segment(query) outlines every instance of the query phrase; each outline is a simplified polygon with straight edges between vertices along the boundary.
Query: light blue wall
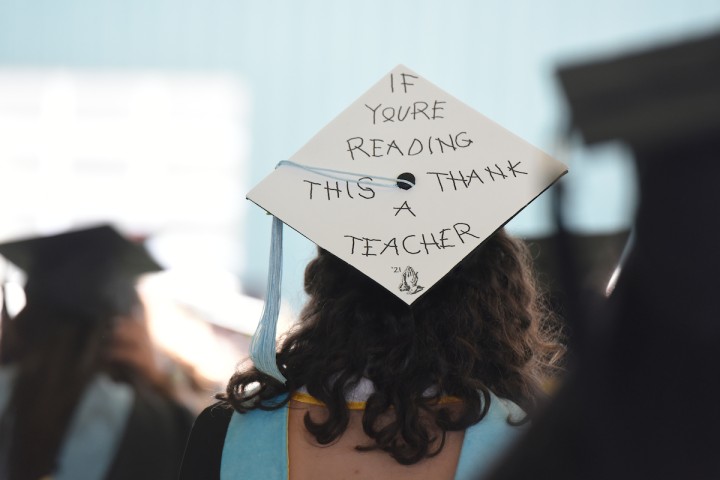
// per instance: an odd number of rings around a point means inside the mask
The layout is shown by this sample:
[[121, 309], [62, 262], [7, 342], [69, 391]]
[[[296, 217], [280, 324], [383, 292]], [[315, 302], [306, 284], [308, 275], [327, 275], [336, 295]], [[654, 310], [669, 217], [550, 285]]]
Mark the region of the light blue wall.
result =
[[[354, 99], [399, 62], [406, 65], [532, 143], [552, 153], [562, 106], [552, 72], [558, 64], [591, 55], [678, 37], [720, 27], [720, 3], [716, 0], [517, 0], [368, 0], [355, 2], [332, 0], [267, 0], [263, 1], [201, 0], [0, 0], [0, 66], [56, 66], [228, 71], [242, 76], [253, 94], [251, 168], [252, 184], [270, 171], [277, 161], [288, 157]], [[609, 230], [629, 225], [633, 209], [632, 170], [615, 146], [571, 157], [570, 191], [574, 194], [569, 211], [574, 226], [585, 231]], [[261, 287], [265, 277], [270, 220], [255, 208], [251, 211], [247, 244], [249, 264], [242, 276]], [[292, 303], [298, 304], [302, 268], [312, 252], [311, 245], [294, 233], [287, 235], [286, 291]], [[527, 235], [548, 230], [546, 205], [538, 201], [510, 224], [514, 231]]]

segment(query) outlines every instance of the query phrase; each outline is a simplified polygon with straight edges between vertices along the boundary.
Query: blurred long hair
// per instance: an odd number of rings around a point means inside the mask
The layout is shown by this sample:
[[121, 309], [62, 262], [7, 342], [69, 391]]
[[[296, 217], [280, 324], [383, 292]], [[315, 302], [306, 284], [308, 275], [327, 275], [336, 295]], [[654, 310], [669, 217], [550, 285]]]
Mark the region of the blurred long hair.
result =
[[[359, 271], [321, 248], [305, 270], [305, 289], [309, 296], [298, 326], [285, 338], [277, 355], [277, 366], [287, 379], [286, 386], [252, 367], [234, 374], [221, 398], [241, 413], [253, 409], [276, 409], [288, 402], [273, 403], [268, 400], [304, 386], [311, 395], [325, 404], [328, 414], [324, 421], [315, 421], [306, 413], [303, 423], [319, 444], [328, 444], [340, 437], [348, 426], [350, 415], [345, 396], [363, 377], [372, 381], [375, 390], [366, 403], [362, 425], [372, 444], [356, 446], [360, 450], [384, 450], [401, 464], [412, 464], [441, 451], [447, 431], [461, 431], [482, 420], [489, 408], [490, 392], [518, 403], [526, 412], [532, 413], [543, 394], [543, 383], [556, 374], [563, 351], [555, 318], [544, 307], [530, 268], [531, 259], [524, 243], [499, 230], [458, 264], [452, 271], [410, 306]], [[459, 411], [444, 406], [440, 401], [445, 395], [461, 399]]]

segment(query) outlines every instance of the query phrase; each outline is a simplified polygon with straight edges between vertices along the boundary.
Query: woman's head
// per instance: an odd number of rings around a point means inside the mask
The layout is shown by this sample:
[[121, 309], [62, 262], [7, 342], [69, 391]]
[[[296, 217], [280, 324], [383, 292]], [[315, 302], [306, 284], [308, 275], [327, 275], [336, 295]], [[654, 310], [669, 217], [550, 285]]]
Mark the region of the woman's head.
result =
[[391, 383], [395, 373], [417, 370], [419, 394], [427, 387], [438, 387], [454, 396], [456, 389], [477, 388], [479, 382], [496, 393], [525, 404], [537, 394], [540, 385], [561, 349], [550, 339], [555, 332], [549, 331], [548, 316], [537, 293], [526, 245], [500, 230], [469, 255], [432, 288], [410, 306], [360, 272], [321, 248], [318, 255], [306, 268], [305, 288], [310, 298], [301, 316], [301, 322], [296, 331], [288, 336], [279, 356], [281, 368], [286, 356], [303, 359], [303, 366], [294, 361], [287, 364], [289, 379], [302, 378], [301, 385], [312, 381], [317, 371], [340, 374], [351, 371], [377, 381], [384, 378]]
[[[318, 255], [305, 269], [305, 288], [309, 298], [298, 325], [284, 340], [277, 356], [278, 366], [288, 381], [285, 387], [254, 369], [237, 374], [228, 385], [228, 398], [238, 410], [248, 408], [246, 387], [255, 381], [261, 384], [260, 390], [249, 398], [259, 401], [302, 386], [327, 406], [330, 415], [325, 422], [315, 423], [306, 417], [306, 425], [321, 444], [332, 441], [346, 429], [348, 415], [344, 394], [364, 376], [373, 382], [377, 392], [369, 399], [365, 414], [366, 433], [378, 443], [372, 447], [389, 451], [399, 462], [412, 463], [431, 453], [428, 443], [401, 433], [426, 429], [419, 424], [422, 412], [429, 413], [441, 431], [465, 429], [485, 415], [481, 398], [489, 391], [514, 401], [530, 411], [541, 392], [542, 382], [553, 369], [562, 352], [550, 316], [543, 307], [531, 273], [528, 251], [524, 244], [500, 230], [469, 255], [410, 307], [378, 284], [327, 251], [320, 249]], [[442, 394], [461, 398], [466, 409], [454, 417], [436, 405]], [[392, 408], [397, 414], [395, 427], [374, 430], [375, 420]], [[403, 430], [403, 423], [416, 422], [417, 429]]]

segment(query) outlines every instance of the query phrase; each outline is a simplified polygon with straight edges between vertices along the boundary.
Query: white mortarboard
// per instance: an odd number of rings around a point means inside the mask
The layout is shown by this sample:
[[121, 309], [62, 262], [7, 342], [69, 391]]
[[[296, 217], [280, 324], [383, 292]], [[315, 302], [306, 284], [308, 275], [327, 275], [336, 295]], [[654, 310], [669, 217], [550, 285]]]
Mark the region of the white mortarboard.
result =
[[266, 311], [256, 333], [251, 354], [257, 368], [284, 381], [275, 364], [274, 318], [279, 288], [279, 259], [281, 222], [288, 225], [318, 245], [361, 271], [407, 303], [412, 304], [473, 250], [567, 172], [567, 167], [445, 92], [408, 68], [400, 64], [326, 126], [287, 161], [280, 162], [275, 170], [250, 191], [246, 197], [274, 216], [269, 287]]

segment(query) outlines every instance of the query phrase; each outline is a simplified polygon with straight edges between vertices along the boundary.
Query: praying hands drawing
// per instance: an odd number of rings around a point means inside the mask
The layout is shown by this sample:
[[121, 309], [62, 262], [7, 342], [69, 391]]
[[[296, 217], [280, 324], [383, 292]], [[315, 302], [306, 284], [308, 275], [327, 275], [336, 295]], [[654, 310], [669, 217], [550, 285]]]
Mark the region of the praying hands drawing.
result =
[[422, 290], [423, 290], [423, 286], [418, 285], [418, 275], [412, 267], [408, 266], [405, 270], [402, 275], [402, 281], [399, 287], [399, 290], [408, 294], [415, 294]]

